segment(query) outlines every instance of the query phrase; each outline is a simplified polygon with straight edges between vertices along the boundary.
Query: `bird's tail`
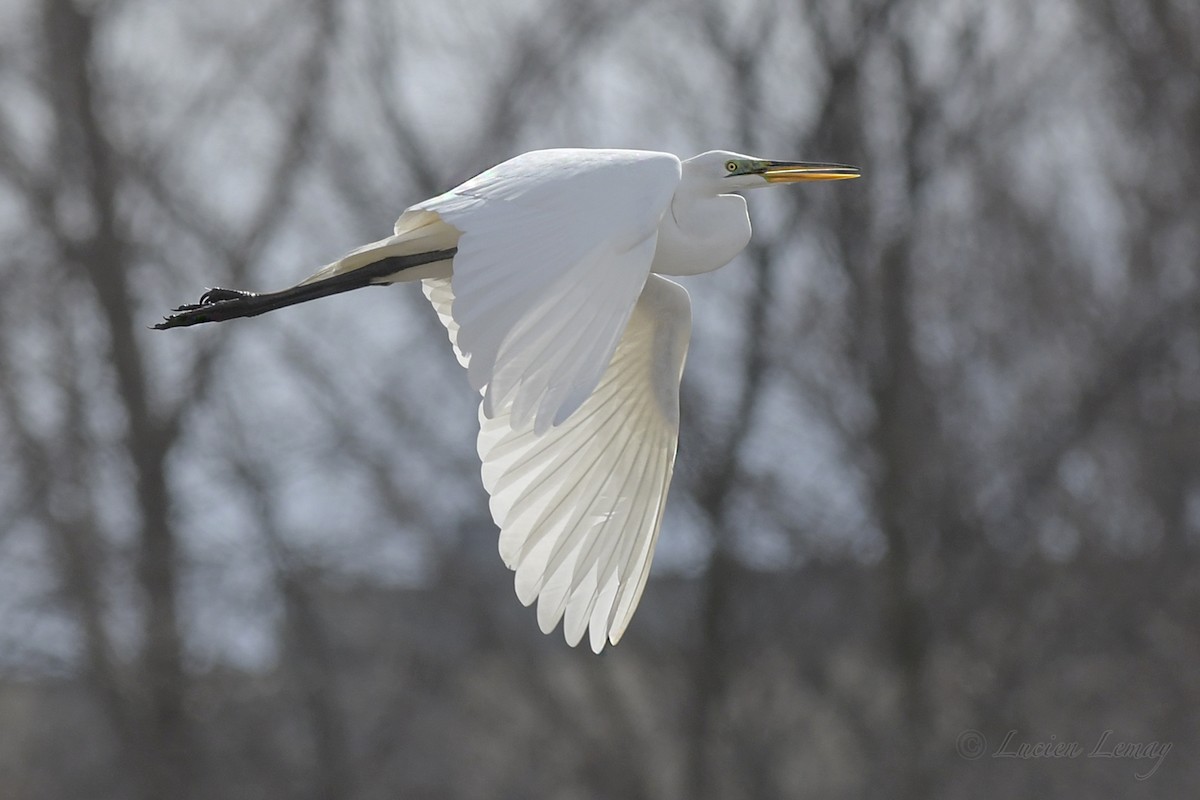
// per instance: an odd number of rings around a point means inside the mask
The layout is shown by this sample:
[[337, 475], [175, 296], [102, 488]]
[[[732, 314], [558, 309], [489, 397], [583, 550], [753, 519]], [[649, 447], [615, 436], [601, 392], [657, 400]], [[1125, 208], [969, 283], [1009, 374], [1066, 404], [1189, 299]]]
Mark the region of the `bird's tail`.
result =
[[443, 222], [432, 212], [408, 211], [397, 222], [395, 235], [359, 248], [321, 269], [299, 284], [277, 292], [260, 293], [218, 288], [208, 289], [197, 303], [180, 306], [153, 327], [159, 330], [258, 315], [276, 309], [367, 286], [449, 274], [448, 264], [457, 251], [458, 231]]

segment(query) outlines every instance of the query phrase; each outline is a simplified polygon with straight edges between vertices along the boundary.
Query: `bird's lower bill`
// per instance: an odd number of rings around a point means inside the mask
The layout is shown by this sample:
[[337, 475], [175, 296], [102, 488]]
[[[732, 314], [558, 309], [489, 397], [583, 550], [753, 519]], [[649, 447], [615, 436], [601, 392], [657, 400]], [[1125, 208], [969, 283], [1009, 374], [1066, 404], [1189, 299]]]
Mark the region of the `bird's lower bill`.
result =
[[846, 165], [834, 164], [791, 164], [769, 167], [763, 171], [764, 178], [771, 183], [785, 183], [805, 181], [825, 181], [854, 179], [860, 177], [861, 173], [858, 168]]

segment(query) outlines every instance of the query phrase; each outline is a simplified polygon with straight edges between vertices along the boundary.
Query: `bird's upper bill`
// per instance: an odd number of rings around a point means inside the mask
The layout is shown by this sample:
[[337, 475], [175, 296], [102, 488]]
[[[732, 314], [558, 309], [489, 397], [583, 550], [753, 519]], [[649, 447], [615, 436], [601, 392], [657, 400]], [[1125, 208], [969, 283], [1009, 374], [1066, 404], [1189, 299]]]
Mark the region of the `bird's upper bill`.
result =
[[852, 179], [860, 177], [861, 173], [857, 167], [835, 163], [768, 161], [763, 163], [761, 173], [769, 183], [784, 183], [804, 181], [823, 181]]

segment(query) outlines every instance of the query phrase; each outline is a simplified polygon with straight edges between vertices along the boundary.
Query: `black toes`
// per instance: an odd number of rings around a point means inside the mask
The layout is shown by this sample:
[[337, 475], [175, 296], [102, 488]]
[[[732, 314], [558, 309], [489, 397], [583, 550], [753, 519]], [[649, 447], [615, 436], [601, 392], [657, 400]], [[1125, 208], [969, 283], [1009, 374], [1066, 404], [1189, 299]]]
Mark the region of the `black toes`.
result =
[[174, 313], [152, 327], [159, 330], [227, 319], [245, 315], [244, 311], [239, 313], [239, 309], [246, 304], [235, 301], [247, 301], [259, 297], [258, 293], [222, 288], [210, 288], [200, 298], [198, 303], [182, 305], [173, 309]]
[[207, 305], [224, 301], [254, 296], [256, 293], [238, 290], [219, 288], [210, 288], [200, 297], [199, 305]]

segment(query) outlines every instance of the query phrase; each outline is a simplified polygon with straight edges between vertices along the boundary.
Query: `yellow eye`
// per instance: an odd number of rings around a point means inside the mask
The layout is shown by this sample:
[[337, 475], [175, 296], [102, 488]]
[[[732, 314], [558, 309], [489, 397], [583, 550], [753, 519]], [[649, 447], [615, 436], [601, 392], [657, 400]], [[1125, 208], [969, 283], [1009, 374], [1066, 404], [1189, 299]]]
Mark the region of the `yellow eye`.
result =
[[737, 162], [733, 161], [729, 161], [724, 165], [728, 172], [733, 173], [738, 170], [738, 166]]

